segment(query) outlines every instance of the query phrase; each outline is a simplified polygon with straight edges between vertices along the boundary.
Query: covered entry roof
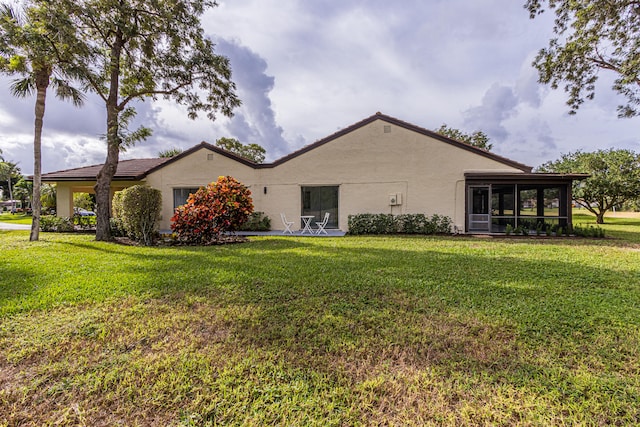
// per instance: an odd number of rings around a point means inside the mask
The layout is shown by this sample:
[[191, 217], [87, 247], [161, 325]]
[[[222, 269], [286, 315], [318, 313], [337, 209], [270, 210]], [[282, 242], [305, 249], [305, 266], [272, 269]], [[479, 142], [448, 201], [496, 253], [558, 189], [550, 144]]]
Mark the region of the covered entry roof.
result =
[[[121, 160], [118, 164], [116, 173], [113, 180], [120, 181], [140, 180], [146, 176], [148, 172], [170, 160], [170, 158], [151, 158], [146, 159]], [[53, 172], [42, 175], [42, 182], [81, 181], [94, 181], [103, 165], [96, 165]]]

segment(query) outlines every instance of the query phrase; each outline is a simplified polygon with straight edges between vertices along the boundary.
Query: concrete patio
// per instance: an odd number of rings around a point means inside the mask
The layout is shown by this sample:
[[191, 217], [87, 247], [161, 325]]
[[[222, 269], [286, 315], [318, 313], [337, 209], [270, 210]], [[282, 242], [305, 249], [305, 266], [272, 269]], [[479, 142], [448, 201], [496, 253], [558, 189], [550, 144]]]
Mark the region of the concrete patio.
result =
[[289, 233], [284, 233], [284, 230], [256, 231], [242, 231], [236, 232], [237, 235], [248, 236], [281, 236], [304, 237], [342, 237], [346, 234], [344, 231], [337, 229], [326, 229], [327, 234], [322, 233], [319, 235], [315, 234], [316, 230], [312, 230], [315, 232], [313, 234], [303, 233], [299, 230], [293, 232], [293, 234]]
[[[315, 229], [313, 234], [306, 233], [302, 234], [300, 230], [294, 231], [293, 234], [287, 233], [285, 235], [284, 230], [256, 231], [239, 231], [234, 234], [241, 236], [275, 236], [298, 237], [341, 237], [345, 236], [346, 232], [336, 229], [327, 229], [327, 234], [322, 233], [321, 235], [315, 234]], [[159, 232], [162, 236], [162, 234], [172, 234], [172, 230], [160, 230]]]

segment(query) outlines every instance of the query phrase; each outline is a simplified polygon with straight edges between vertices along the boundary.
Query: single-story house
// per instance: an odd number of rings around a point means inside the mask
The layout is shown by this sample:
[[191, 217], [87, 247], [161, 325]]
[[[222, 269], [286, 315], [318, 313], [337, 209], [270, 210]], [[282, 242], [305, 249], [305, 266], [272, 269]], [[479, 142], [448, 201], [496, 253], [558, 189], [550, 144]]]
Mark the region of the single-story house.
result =
[[[566, 226], [571, 223], [571, 184], [574, 179], [583, 179], [585, 175], [532, 173], [531, 167], [389, 116], [376, 114], [271, 163], [257, 164], [205, 142], [199, 144], [171, 158], [121, 160], [111, 186], [113, 192], [142, 183], [161, 190], [163, 199], [161, 229], [168, 230], [174, 209], [185, 202], [190, 193], [224, 175], [232, 176], [250, 188], [256, 210], [266, 213], [270, 217], [273, 229], [282, 229], [280, 214], [297, 221], [293, 229], [300, 228], [299, 217], [312, 214], [318, 222], [330, 213], [328, 227], [348, 231], [348, 215], [362, 213], [386, 213], [397, 214], [414, 213], [448, 215], [459, 232], [473, 233], [504, 232], [508, 223], [513, 226], [542, 222]], [[44, 174], [42, 182], [57, 183], [57, 214], [62, 216], [72, 215], [73, 192], [93, 192], [97, 174], [102, 164]]]

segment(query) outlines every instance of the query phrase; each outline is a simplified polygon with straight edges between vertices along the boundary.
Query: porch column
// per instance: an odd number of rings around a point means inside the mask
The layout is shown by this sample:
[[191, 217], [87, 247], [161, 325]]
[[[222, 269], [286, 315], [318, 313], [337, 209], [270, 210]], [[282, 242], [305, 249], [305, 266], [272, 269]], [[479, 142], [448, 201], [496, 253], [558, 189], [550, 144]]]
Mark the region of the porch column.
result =
[[560, 185], [559, 198], [559, 216], [567, 216], [567, 226], [572, 228], [572, 182], [570, 182], [561, 186]]
[[56, 191], [56, 215], [59, 217], [71, 217], [73, 214], [73, 193], [71, 187], [57, 182]]
[[536, 213], [537, 211], [536, 216], [540, 217], [544, 217], [545, 215], [545, 207], [544, 205], [545, 201], [544, 192], [544, 188], [540, 186], [536, 188]]

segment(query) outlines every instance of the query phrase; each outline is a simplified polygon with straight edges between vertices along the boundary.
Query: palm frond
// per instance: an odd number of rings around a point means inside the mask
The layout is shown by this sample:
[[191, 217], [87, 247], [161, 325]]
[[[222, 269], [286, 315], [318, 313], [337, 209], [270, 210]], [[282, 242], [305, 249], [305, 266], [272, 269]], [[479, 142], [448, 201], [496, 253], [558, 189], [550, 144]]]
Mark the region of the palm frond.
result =
[[16, 11], [11, 5], [6, 3], [2, 3], [0, 6], [0, 19], [11, 21], [19, 22], [19, 15]]
[[83, 105], [86, 98], [85, 94], [81, 91], [70, 85], [68, 81], [53, 77], [51, 84], [55, 89], [57, 97], [63, 100], [71, 100], [74, 106], [79, 107]]
[[35, 83], [33, 74], [31, 74], [26, 77], [22, 79], [18, 79], [14, 80], [10, 87], [11, 93], [13, 96], [23, 98], [32, 95], [35, 89]]

